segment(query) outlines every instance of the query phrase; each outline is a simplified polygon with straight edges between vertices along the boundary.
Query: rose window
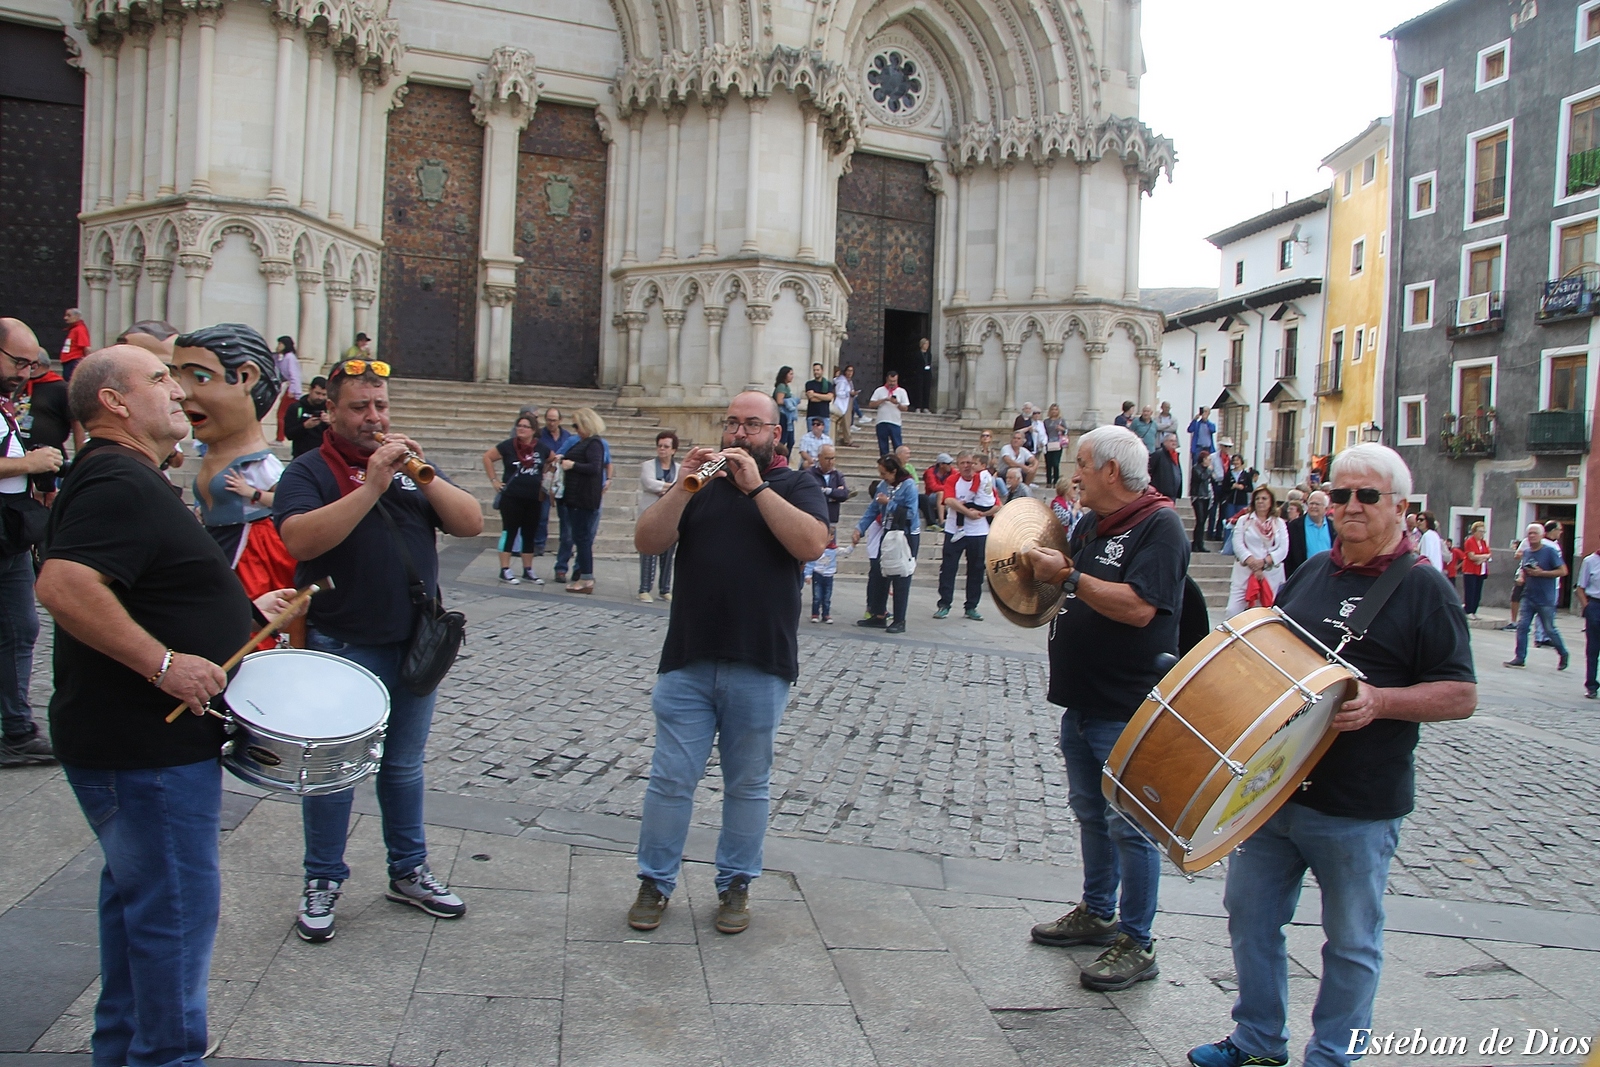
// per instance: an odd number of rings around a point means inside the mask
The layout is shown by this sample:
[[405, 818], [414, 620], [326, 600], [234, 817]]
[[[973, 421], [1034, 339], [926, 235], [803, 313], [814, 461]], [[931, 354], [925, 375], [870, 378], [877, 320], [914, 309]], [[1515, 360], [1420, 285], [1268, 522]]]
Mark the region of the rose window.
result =
[[925, 82], [916, 61], [897, 50], [888, 50], [873, 57], [866, 75], [872, 98], [893, 116], [912, 111], [923, 98]]

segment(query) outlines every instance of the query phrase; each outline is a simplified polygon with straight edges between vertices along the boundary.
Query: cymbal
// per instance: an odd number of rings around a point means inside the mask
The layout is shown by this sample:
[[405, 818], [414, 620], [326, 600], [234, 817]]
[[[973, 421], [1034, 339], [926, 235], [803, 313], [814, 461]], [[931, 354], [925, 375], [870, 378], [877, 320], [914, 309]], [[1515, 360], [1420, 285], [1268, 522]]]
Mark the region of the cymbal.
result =
[[1020, 555], [1035, 547], [1053, 549], [1066, 554], [1067, 542], [1065, 530], [1048, 505], [1034, 498], [1022, 497], [1005, 504], [991, 521], [986, 548], [986, 572], [990, 592], [1000, 613], [1016, 625], [1030, 628], [1045, 625], [1057, 614], [1064, 595], [1060, 585], [1036, 581], [1026, 566], [1018, 567]]

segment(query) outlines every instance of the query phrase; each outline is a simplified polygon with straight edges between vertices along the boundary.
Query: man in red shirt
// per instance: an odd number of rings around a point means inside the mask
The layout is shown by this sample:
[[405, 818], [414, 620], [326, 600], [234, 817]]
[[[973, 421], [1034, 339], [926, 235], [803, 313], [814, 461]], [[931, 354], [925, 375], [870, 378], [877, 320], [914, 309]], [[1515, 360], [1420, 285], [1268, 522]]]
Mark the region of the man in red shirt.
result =
[[88, 354], [90, 345], [90, 334], [78, 308], [68, 308], [64, 314], [64, 320], [67, 327], [67, 334], [60, 353], [63, 377], [70, 381], [77, 362]]

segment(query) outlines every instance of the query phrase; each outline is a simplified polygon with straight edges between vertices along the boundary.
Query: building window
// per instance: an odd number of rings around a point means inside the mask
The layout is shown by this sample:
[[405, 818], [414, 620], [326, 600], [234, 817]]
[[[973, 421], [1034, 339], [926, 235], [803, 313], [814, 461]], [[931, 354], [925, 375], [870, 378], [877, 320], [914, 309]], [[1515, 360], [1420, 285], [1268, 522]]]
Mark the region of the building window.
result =
[[1363, 161], [1361, 183], [1363, 187], [1369, 185], [1375, 180], [1376, 172], [1377, 157], [1375, 153], [1374, 155], [1368, 157]]
[[1456, 413], [1461, 419], [1482, 417], [1494, 406], [1494, 366], [1492, 362], [1456, 366], [1457, 383], [1456, 394]]
[[1378, 335], [1378, 329], [1374, 327], [1367, 331], [1366, 340], [1366, 350], [1370, 352], [1375, 352]]
[[1426, 443], [1426, 399], [1425, 394], [1399, 397], [1399, 408], [1400, 422], [1398, 443], [1402, 445]]
[[1220, 415], [1220, 436], [1233, 441], [1235, 452], [1244, 452], [1248, 406], [1229, 404], [1222, 409]]
[[1567, 277], [1575, 274], [1600, 271], [1600, 262], [1597, 258], [1597, 219], [1592, 217], [1582, 221], [1558, 227], [1558, 277]]
[[1600, 43], [1600, 0], [1590, 0], [1580, 5], [1577, 14], [1577, 27], [1575, 52]]
[[1225, 385], [1237, 385], [1241, 383], [1244, 363], [1244, 338], [1243, 333], [1230, 337], [1230, 353], [1229, 364], [1226, 370]]
[[1244, 261], [1240, 260], [1235, 262], [1234, 271], [1234, 285], [1242, 285], [1244, 282]]
[[1469, 249], [1467, 253], [1466, 296], [1502, 291], [1503, 267], [1505, 247], [1503, 239], [1485, 246]]
[[1291, 378], [1297, 376], [1298, 336], [1298, 326], [1292, 326], [1284, 328], [1278, 371], [1278, 378]]
[[1543, 410], [1584, 411], [1587, 407], [1587, 370], [1588, 358], [1586, 352], [1552, 357], [1549, 361], [1548, 392]]
[[1587, 96], [1564, 103], [1558, 140], [1559, 164], [1558, 198], [1568, 198], [1591, 194], [1600, 184], [1600, 94], [1591, 90]]
[[1346, 448], [1354, 448], [1358, 442], [1358, 428], [1353, 426], [1346, 429]]
[[1353, 188], [1353, 169], [1348, 169], [1342, 174], [1343, 185], [1342, 196], [1347, 198], [1351, 195]]
[[1434, 281], [1430, 281], [1408, 285], [1405, 289], [1405, 321], [1403, 329], [1409, 331], [1430, 329], [1433, 324]]
[[1334, 452], [1336, 436], [1336, 426], [1332, 424], [1323, 424], [1320, 428], [1318, 455], [1330, 455]]
[[1354, 342], [1352, 348], [1352, 362], [1358, 362], [1362, 359], [1366, 334], [1366, 326], [1358, 326], [1354, 332]]
[[1470, 224], [1478, 224], [1502, 218], [1507, 214], [1507, 198], [1510, 162], [1510, 128], [1507, 126], [1494, 131], [1473, 136], [1469, 141], [1468, 163], [1469, 171], [1467, 184], [1469, 191], [1468, 220]]
[[1436, 110], [1441, 106], [1443, 71], [1439, 70], [1419, 80], [1416, 89], [1414, 115], [1421, 115]]
[[1342, 362], [1345, 344], [1345, 331], [1342, 327], [1333, 331], [1330, 338], [1330, 361], [1335, 364]]
[[1435, 210], [1435, 188], [1436, 176], [1435, 171], [1410, 179], [1410, 216], [1414, 218], [1432, 214]]
[[1293, 257], [1294, 241], [1290, 237], [1279, 241], [1278, 258], [1278, 270], [1287, 270], [1293, 267]]
[[1198, 371], [1203, 372], [1207, 369], [1208, 357], [1208, 351], [1204, 348], [1200, 348], [1198, 355]]
[[1350, 257], [1350, 275], [1355, 276], [1360, 274], [1364, 271], [1365, 251], [1364, 237], [1352, 242]]
[[1380, 234], [1379, 256], [1382, 257], [1386, 256], [1387, 252], [1387, 232], [1383, 230]]
[[1510, 41], [1506, 40], [1482, 50], [1478, 54], [1476, 90], [1480, 91], [1506, 81], [1509, 74], [1509, 55]]

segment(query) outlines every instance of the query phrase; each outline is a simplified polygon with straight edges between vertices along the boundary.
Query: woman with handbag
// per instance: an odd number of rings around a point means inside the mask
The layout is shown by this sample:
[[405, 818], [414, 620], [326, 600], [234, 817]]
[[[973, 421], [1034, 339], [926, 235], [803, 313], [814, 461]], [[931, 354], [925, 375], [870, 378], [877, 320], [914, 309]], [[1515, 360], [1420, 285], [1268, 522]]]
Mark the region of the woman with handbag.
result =
[[[501, 515], [500, 580], [509, 584], [518, 584], [519, 580], [511, 568], [512, 549], [520, 537], [520, 553], [523, 566], [521, 580], [541, 585], [544, 581], [534, 572], [533, 557], [544, 469], [551, 453], [537, 438], [537, 429], [533, 414], [525, 412], [518, 417], [511, 437], [484, 452], [482, 459], [485, 471], [496, 492], [495, 506]], [[496, 460], [502, 466], [501, 474], [497, 476], [495, 469]]]
[[[916, 482], [908, 469], [891, 454], [879, 458], [878, 469], [883, 479], [877, 486], [874, 496], [852, 536], [852, 544], [858, 542], [873, 522], [882, 522], [883, 539], [874, 558], [869, 543], [869, 557], [885, 580], [878, 586], [876, 601], [872, 584], [869, 580], [868, 617], [860, 625], [885, 627], [886, 633], [904, 633], [908, 595], [920, 541], [921, 525]], [[893, 619], [886, 622], [888, 595], [893, 592]]]
[[1235, 523], [1233, 544], [1235, 561], [1232, 571], [1226, 616], [1230, 617], [1252, 606], [1270, 606], [1270, 602], [1253, 605], [1247, 593], [1253, 579], [1259, 578], [1274, 598], [1284, 579], [1283, 565], [1288, 556], [1289, 540], [1287, 525], [1276, 513], [1276, 499], [1271, 487], [1263, 486], [1253, 490], [1250, 512], [1240, 514]]
[[[595, 586], [593, 578], [593, 543], [597, 532], [605, 475], [605, 444], [600, 436], [605, 430], [604, 420], [589, 406], [575, 411], [573, 426], [579, 437], [566, 451], [560, 462], [564, 485], [562, 500], [572, 521], [574, 550], [576, 557], [572, 580], [565, 588], [570, 592], [592, 594]], [[558, 559], [557, 570], [565, 570], [566, 559]]]

